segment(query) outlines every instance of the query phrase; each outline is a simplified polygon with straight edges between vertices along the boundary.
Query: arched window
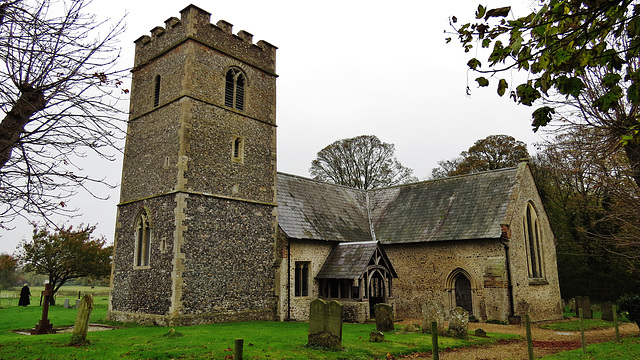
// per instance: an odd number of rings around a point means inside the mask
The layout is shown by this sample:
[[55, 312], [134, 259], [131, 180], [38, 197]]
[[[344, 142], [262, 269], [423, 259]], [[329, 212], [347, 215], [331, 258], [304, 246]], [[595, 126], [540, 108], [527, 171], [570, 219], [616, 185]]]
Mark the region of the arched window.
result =
[[232, 148], [232, 161], [234, 162], [243, 163], [244, 157], [244, 139], [241, 137], [236, 137], [233, 139]]
[[544, 278], [543, 269], [543, 262], [541, 244], [541, 237], [539, 224], [537, 214], [533, 206], [530, 202], [527, 206], [524, 222], [525, 242], [527, 250], [527, 259], [530, 278]]
[[138, 216], [136, 220], [136, 229], [135, 237], [136, 241], [135, 248], [135, 266], [149, 266], [150, 252], [150, 217], [147, 210], [143, 209]]
[[154, 100], [154, 107], [157, 107], [159, 104], [160, 91], [161, 81], [161, 77], [160, 75], [156, 75], [155, 81]]
[[245, 78], [241, 71], [237, 69], [229, 69], [226, 74], [225, 81], [225, 106], [237, 109], [242, 111], [244, 108]]

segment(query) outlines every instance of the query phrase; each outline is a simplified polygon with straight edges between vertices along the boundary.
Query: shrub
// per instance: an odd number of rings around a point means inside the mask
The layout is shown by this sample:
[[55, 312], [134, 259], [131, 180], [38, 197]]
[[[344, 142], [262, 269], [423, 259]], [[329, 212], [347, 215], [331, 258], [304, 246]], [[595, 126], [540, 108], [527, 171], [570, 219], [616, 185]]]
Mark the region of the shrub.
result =
[[624, 311], [628, 313], [629, 320], [638, 324], [640, 321], [640, 294], [634, 294], [630, 295], [625, 295], [618, 299], [618, 307], [620, 311]]

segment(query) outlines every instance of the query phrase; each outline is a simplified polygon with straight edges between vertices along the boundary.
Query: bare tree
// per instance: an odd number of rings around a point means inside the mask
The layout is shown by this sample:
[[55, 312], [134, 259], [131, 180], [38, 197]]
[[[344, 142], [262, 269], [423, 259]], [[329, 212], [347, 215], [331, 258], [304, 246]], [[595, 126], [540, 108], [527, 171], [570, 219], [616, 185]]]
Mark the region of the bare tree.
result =
[[339, 140], [319, 151], [316, 159], [312, 161], [310, 172], [314, 179], [335, 183], [361, 189], [369, 189], [417, 181], [416, 177], [412, 176], [413, 170], [402, 165], [395, 157], [395, 145], [382, 142], [374, 135], [363, 135], [357, 137]]
[[0, 227], [4, 227], [17, 216], [37, 215], [46, 218], [54, 214], [71, 214], [75, 210], [66, 208], [67, 199], [81, 189], [92, 183], [107, 184], [104, 179], [85, 174], [76, 162], [80, 158], [92, 152], [105, 159], [113, 159], [114, 150], [123, 136], [121, 111], [116, 105], [117, 101], [127, 90], [122, 89], [118, 78], [125, 74], [115, 68], [118, 55], [117, 38], [125, 29], [121, 20], [110, 26], [104, 21], [99, 21], [86, 10], [91, 0], [17, 0], [4, 2], [0, 6], [0, 112], [0, 203]]

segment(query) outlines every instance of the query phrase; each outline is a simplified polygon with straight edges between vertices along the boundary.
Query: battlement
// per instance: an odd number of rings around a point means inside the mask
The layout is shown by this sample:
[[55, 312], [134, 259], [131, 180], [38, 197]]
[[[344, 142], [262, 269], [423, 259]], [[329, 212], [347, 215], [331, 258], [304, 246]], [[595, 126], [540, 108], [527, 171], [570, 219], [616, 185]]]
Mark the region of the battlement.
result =
[[164, 27], [159, 26], [154, 28], [150, 31], [151, 35], [144, 35], [134, 41], [136, 48], [134, 67], [142, 66], [169, 50], [190, 39], [197, 41], [249, 64], [271, 73], [275, 73], [275, 64], [277, 47], [263, 40], [253, 43], [253, 35], [243, 30], [234, 35], [232, 31], [233, 25], [227, 21], [219, 20], [215, 25], [210, 22], [210, 13], [194, 5], [189, 5], [181, 11], [181, 18], [172, 17], [166, 20]]

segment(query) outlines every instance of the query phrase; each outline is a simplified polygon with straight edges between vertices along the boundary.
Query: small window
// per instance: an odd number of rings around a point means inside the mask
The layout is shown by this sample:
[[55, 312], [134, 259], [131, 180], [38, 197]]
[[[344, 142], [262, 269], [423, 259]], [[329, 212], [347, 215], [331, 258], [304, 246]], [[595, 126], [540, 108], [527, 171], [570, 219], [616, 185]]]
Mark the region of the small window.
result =
[[150, 224], [149, 215], [146, 209], [143, 209], [140, 213], [137, 219], [136, 224], [136, 235], [135, 258], [135, 266], [149, 266], [150, 252]]
[[543, 261], [541, 245], [541, 237], [539, 224], [536, 211], [532, 204], [528, 203], [526, 210], [526, 213], [524, 221], [524, 228], [527, 251], [527, 259], [530, 278], [539, 279], [544, 277], [543, 270]]
[[160, 91], [161, 81], [161, 76], [159, 75], [157, 75], [155, 79], [155, 83], [154, 102], [154, 107], [157, 107], [159, 104]]
[[225, 106], [236, 109], [241, 111], [244, 110], [245, 79], [245, 78], [241, 71], [237, 69], [231, 69], [227, 71], [225, 79]]
[[232, 161], [235, 162], [239, 163], [243, 163], [244, 159], [244, 139], [240, 137], [235, 137], [232, 142]]
[[295, 261], [295, 296], [309, 296], [309, 274], [310, 262], [301, 262]]

